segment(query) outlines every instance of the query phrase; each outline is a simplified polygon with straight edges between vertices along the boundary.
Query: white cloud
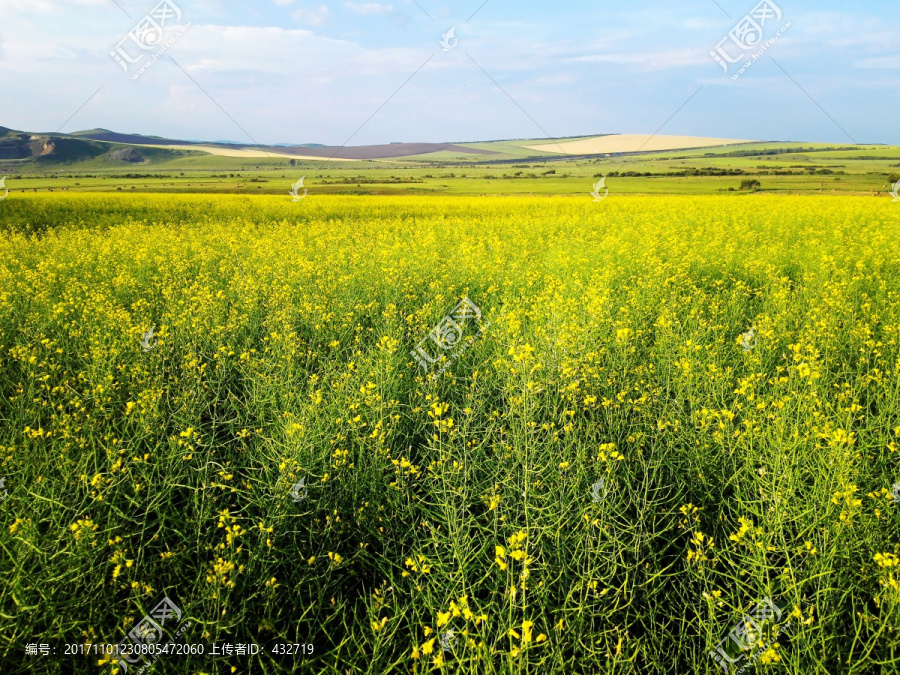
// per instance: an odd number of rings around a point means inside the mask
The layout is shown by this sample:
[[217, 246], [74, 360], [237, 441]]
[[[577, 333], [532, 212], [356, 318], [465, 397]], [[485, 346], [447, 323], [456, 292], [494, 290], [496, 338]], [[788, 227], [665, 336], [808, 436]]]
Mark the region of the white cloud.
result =
[[605, 63], [626, 66], [635, 66], [645, 70], [660, 70], [692, 66], [712, 63], [710, 58], [703, 49], [693, 48], [684, 48], [653, 52], [614, 52], [576, 57], [566, 60], [571, 62], [594, 63]]
[[344, 3], [347, 7], [360, 14], [367, 15], [375, 14], [385, 16], [395, 11], [394, 7], [390, 5], [386, 5], [376, 2], [358, 3], [348, 1]]
[[68, 0], [64, 2], [61, 0], [5, 0], [3, 10], [8, 10], [26, 12], [38, 11], [43, 13], [47, 13], [66, 9], [72, 6], [98, 8], [108, 8], [108, 0]]
[[854, 62], [854, 67], [862, 69], [900, 69], [900, 56], [894, 55], [888, 56], [875, 57], [859, 60]]
[[[733, 23], [713, 10], [701, 20], [658, 0], [647, 10], [597, 8], [585, 0], [509, 13], [487, 9], [464, 28], [440, 2], [418, 0], [437, 17], [447, 16], [446, 25], [435, 26], [408, 0], [357, 1], [287, 0], [247, 4], [216, 0], [184, 0], [180, 5], [192, 26], [168, 52], [218, 103], [260, 142], [341, 142], [368, 119], [431, 55], [435, 56], [353, 140], [353, 144], [394, 140], [470, 140], [536, 133], [533, 125], [469, 59], [467, 52], [544, 127], [555, 134], [626, 131], [647, 132], [656, 128], [704, 79], [732, 88], [727, 97], [704, 92], [671, 125], [704, 136], [808, 138], [803, 116], [793, 113], [809, 103], [772, 64], [756, 66], [753, 74], [731, 87], [707, 52]], [[109, 0], [0, 0], [3, 10], [0, 87], [4, 97], [0, 125], [31, 130], [55, 129], [102, 84], [104, 89], [66, 126], [67, 130], [97, 126], [177, 137], [246, 140], [232, 122], [166, 56], [136, 83], [125, 76], [107, 53], [157, 0], [116, 0], [134, 16], [130, 20]], [[837, 119], [854, 118], [847, 109], [862, 102], [873, 107], [869, 137], [894, 141], [888, 110], [900, 61], [890, 23], [861, 8], [854, 23], [850, 13], [830, 13], [825, 20], [791, 11], [794, 28], [778, 44], [778, 59], [818, 98], [820, 91], [841, 91], [824, 104]], [[742, 91], [785, 113], [761, 118], [747, 116]], [[443, 54], [437, 40], [456, 22], [461, 48]], [[710, 119], [694, 119], [706, 93], [721, 108]]]
[[308, 25], [317, 26], [321, 25], [329, 18], [330, 11], [326, 5], [321, 4], [316, 7], [307, 8], [303, 7], [297, 9], [291, 12], [291, 17], [300, 22]]

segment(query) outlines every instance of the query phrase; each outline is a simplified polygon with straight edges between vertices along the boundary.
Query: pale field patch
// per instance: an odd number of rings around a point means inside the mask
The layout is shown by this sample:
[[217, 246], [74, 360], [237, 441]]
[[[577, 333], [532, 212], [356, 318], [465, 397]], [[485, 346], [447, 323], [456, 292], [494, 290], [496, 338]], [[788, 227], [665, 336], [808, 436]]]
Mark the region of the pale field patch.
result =
[[600, 153], [623, 153], [627, 152], [679, 150], [718, 146], [727, 146], [755, 142], [747, 140], [683, 136], [667, 136], [643, 134], [631, 134], [629, 135], [614, 135], [574, 141], [525, 146], [528, 149], [561, 154], [580, 155]]
[[321, 157], [291, 154], [240, 148], [230, 148], [214, 146], [196, 145], [185, 146], [179, 145], [149, 145], [136, 147], [154, 147], [173, 150], [197, 150], [206, 152], [212, 155], [236, 158], [269, 158], [276, 157], [300, 160], [333, 161], [339, 162], [356, 161], [350, 159]]

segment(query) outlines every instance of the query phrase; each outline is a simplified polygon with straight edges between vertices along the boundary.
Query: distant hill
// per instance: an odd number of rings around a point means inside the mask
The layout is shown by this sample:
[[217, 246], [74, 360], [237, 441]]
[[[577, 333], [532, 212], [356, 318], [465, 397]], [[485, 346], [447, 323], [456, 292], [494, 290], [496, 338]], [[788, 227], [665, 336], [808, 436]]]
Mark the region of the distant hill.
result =
[[88, 132], [79, 132], [73, 135], [98, 141], [114, 143], [137, 145], [146, 145], [187, 146], [195, 144], [190, 141], [168, 139], [160, 137], [140, 135], [136, 134], [123, 134], [105, 130], [93, 130]]
[[312, 157], [365, 160], [372, 159], [389, 159], [414, 156], [446, 151], [458, 153], [487, 155], [496, 154], [494, 151], [468, 147], [462, 145], [447, 143], [395, 143], [380, 145], [336, 147], [319, 144], [292, 144], [261, 146], [228, 142], [217, 142], [203, 143], [137, 134], [125, 134], [102, 129], [96, 129], [72, 134], [77, 137], [101, 142], [145, 146], [185, 147], [202, 146], [241, 150], [259, 150], [282, 154]]
[[[387, 145], [353, 146], [344, 147], [314, 146], [279, 147], [278, 150], [287, 154], [294, 154], [326, 158], [351, 159], [363, 160], [368, 159], [387, 159], [414, 156], [446, 151], [469, 154], [493, 155], [497, 152], [447, 143], [392, 143]], [[270, 146], [273, 150], [277, 148]]]
[[34, 135], [15, 131], [0, 127], [2, 134], [0, 138], [0, 160], [9, 160], [33, 159], [40, 162], [55, 161], [70, 162], [91, 159], [105, 153], [108, 149], [103, 146], [64, 136], [48, 135]]
[[667, 150], [739, 145], [749, 142], [741, 140], [647, 135], [609, 135], [552, 139], [525, 139], [468, 143], [449, 143], [404, 142], [358, 146], [328, 146], [316, 143], [267, 145], [263, 146], [222, 141], [203, 142], [162, 137], [137, 133], [122, 133], [102, 128], [79, 131], [67, 134], [51, 133], [29, 133], [0, 127], [0, 163], [32, 163], [42, 166], [77, 163], [96, 168], [144, 164], [159, 164], [178, 159], [192, 159], [185, 167], [207, 166], [222, 169], [241, 166], [246, 162], [262, 162], [355, 161], [410, 160], [445, 162], [507, 162], [519, 160], [539, 160], [554, 157], [586, 157], [637, 154]]
[[[173, 159], [185, 154], [164, 149], [98, 141], [93, 139], [91, 133], [73, 134], [40, 133], [34, 134], [0, 127], [0, 161], [28, 162], [42, 165], [79, 163], [97, 160], [114, 165], [148, 163]], [[104, 130], [95, 130], [96, 135], [108, 134], [114, 136], [118, 135]]]

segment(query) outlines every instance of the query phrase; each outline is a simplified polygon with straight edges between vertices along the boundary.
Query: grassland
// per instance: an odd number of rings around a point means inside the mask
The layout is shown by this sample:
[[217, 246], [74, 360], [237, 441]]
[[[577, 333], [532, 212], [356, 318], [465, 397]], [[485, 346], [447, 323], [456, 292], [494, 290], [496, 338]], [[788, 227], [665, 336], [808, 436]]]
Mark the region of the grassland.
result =
[[[94, 673], [101, 658], [25, 657], [25, 643], [117, 643], [164, 593], [195, 622], [183, 640], [197, 644], [253, 642], [265, 648], [258, 656], [171, 656], [154, 667], [159, 673], [721, 673], [709, 653], [756, 604], [770, 597], [781, 615], [766, 622], [752, 670], [796, 674], [897, 672], [900, 665], [900, 507], [890, 493], [900, 476], [900, 206], [886, 198], [765, 195], [622, 196], [595, 203], [585, 196], [359, 196], [316, 194], [294, 204], [288, 196], [73, 193], [13, 191], [0, 205], [0, 466], [8, 495], [0, 504], [0, 668], [3, 673]], [[480, 306], [484, 331], [437, 380], [425, 375], [409, 354], [464, 296]], [[273, 656], [280, 641], [314, 646], [304, 657]], [[153, 325], [159, 342], [145, 352], [140, 340]], [[740, 336], [753, 326], [755, 339], [742, 348]]]
[[900, 177], [900, 148], [880, 146], [850, 146], [790, 143], [761, 143], [685, 151], [588, 157], [555, 157], [548, 153], [539, 158], [520, 145], [529, 141], [469, 144], [500, 153], [496, 156], [457, 155], [447, 152], [395, 160], [345, 161], [310, 161], [271, 157], [237, 159], [185, 151], [166, 151], [166, 160], [132, 164], [96, 159], [68, 164], [27, 161], [0, 161], [0, 175], [7, 175], [6, 186], [13, 192], [105, 192], [224, 193], [252, 195], [285, 195], [302, 175], [310, 195], [583, 195], [587, 197], [593, 183], [604, 176], [611, 195], [710, 194], [738, 192], [743, 180], [759, 180], [763, 194], [811, 194], [886, 195], [892, 182]]

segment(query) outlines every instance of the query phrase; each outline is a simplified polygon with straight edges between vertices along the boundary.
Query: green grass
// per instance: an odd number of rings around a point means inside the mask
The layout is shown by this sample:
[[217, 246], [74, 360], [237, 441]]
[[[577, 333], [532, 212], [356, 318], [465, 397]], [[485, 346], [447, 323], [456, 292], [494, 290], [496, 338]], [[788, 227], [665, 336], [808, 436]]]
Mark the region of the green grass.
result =
[[[286, 195], [294, 182], [304, 175], [311, 196], [331, 194], [414, 195], [587, 195], [600, 176], [610, 175], [606, 183], [613, 196], [631, 194], [714, 194], [738, 190], [742, 180], [759, 179], [763, 192], [789, 194], [849, 194], [888, 197], [890, 174], [900, 174], [900, 148], [881, 146], [860, 146], [854, 150], [840, 150], [841, 144], [761, 143], [734, 147], [583, 159], [517, 156], [514, 150], [529, 140], [474, 145], [498, 148], [504, 153], [498, 156], [456, 155], [448, 152], [398, 160], [339, 162], [297, 160], [293, 166], [284, 158], [246, 160], [179, 152], [177, 159], [165, 160], [173, 152], [161, 151], [145, 164], [111, 164], [101, 159], [66, 165], [45, 165], [24, 161], [0, 161], [0, 171], [7, 176], [7, 187], [13, 191], [119, 191], [180, 193], [216, 193]], [[687, 171], [707, 170], [741, 172], [733, 176], [675, 175]], [[774, 151], [783, 154], [742, 156], [735, 153]], [[652, 176], [615, 176], [629, 172]]]

